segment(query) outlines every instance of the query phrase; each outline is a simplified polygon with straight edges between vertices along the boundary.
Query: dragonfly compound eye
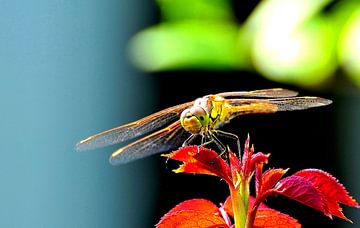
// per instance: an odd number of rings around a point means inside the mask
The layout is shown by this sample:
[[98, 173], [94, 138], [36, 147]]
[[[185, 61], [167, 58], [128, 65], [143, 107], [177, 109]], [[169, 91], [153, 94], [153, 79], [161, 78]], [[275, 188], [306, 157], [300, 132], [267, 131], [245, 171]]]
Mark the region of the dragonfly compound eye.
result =
[[180, 121], [183, 128], [187, 131], [192, 134], [197, 134], [201, 132], [202, 127], [203, 127], [209, 123], [209, 118], [206, 112], [203, 108], [196, 106], [193, 107], [188, 109], [185, 109], [182, 113], [180, 117]]

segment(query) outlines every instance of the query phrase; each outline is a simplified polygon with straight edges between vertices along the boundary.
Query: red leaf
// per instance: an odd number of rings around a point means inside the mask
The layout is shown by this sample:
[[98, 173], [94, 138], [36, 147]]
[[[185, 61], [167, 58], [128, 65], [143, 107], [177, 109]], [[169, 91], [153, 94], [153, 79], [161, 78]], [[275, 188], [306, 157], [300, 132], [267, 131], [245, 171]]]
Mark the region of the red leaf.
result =
[[221, 216], [220, 212], [216, 205], [211, 202], [207, 200], [201, 199], [191, 199], [193, 200], [188, 200], [181, 203], [176, 206], [163, 216], [160, 221], [156, 226], [160, 228], [165, 227], [225, 227], [229, 227]]
[[321, 194], [325, 203], [329, 213], [336, 216], [346, 220], [350, 220], [346, 218], [342, 212], [342, 210], [339, 205], [339, 203], [359, 208], [360, 207], [356, 200], [351, 197], [346, 190], [343, 185], [338, 182], [338, 180], [329, 174], [321, 170], [313, 169], [305, 169], [307, 170], [302, 170], [294, 174], [294, 176], [299, 176], [305, 179], [311, 183]]
[[230, 168], [226, 162], [215, 152], [209, 149], [203, 147], [193, 146], [189, 146], [187, 147], [183, 147], [176, 151], [169, 154], [163, 155], [164, 156], [176, 160], [185, 162], [177, 169], [173, 171], [177, 172], [192, 173], [214, 175], [219, 177], [225, 180], [228, 184], [232, 185], [231, 175]]
[[359, 208], [360, 206], [356, 201], [356, 200], [351, 197], [343, 185], [339, 183], [337, 179], [332, 176], [328, 173], [321, 170], [313, 169], [306, 169], [298, 172], [293, 175], [300, 176], [304, 178], [310, 182], [321, 191], [322, 194], [329, 200], [334, 200], [337, 202], [350, 206], [357, 207]]
[[201, 147], [195, 146], [185, 146], [187, 147], [182, 147], [179, 149], [171, 153], [167, 154], [162, 154], [162, 156], [167, 157], [174, 160], [185, 162], [193, 162], [197, 161], [192, 157], [198, 153], [199, 153]]
[[349, 221], [342, 212], [342, 210], [338, 203], [346, 204], [350, 206], [359, 207], [359, 204], [352, 198], [341, 184], [333, 177], [329, 174], [323, 171], [315, 169], [307, 169], [298, 172], [295, 174], [280, 181], [275, 188], [277, 192], [288, 197], [320, 211], [331, 218], [333, 214], [338, 217]]
[[300, 225], [297, 220], [288, 215], [272, 209], [259, 209], [256, 214], [256, 217], [254, 223], [254, 228], [272, 228], [287, 227], [296, 228], [301, 227], [301, 223]]
[[278, 169], [270, 169], [264, 172], [262, 176], [262, 182], [261, 191], [258, 193], [259, 195], [265, 192], [273, 187], [279, 180], [288, 170], [288, 169], [285, 170], [280, 168]]
[[223, 206], [225, 211], [232, 217], [234, 217], [232, 203], [231, 196], [228, 196], [226, 200], [225, 201]]
[[298, 176], [290, 176], [283, 179], [278, 182], [275, 187], [276, 192], [285, 196], [289, 198], [297, 201], [313, 208], [321, 211], [328, 215], [328, 211], [320, 193], [310, 182], [303, 178]]
[[223, 208], [224, 206], [224, 209], [227, 213], [228, 214], [232, 217], [234, 217], [232, 203], [231, 196], [228, 196], [224, 203]]

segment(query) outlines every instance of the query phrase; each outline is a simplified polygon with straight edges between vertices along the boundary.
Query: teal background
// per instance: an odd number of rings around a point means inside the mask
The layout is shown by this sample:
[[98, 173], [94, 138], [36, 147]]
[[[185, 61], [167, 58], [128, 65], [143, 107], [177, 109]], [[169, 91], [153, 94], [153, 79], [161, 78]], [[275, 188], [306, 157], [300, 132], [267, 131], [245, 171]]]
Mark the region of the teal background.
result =
[[154, 188], [156, 184], [155, 169], [149, 161], [142, 161], [124, 166], [112, 167], [108, 162], [108, 156], [115, 147], [86, 153], [75, 153], [74, 148], [75, 143], [82, 138], [135, 119], [150, 112], [154, 96], [149, 96], [150, 90], [153, 91], [151, 79], [133, 69], [128, 63], [126, 57], [126, 49], [128, 38], [145, 24], [146, 2], [140, 1], [111, 0], [107, 1], [90, 1], [50, 0], [20, 1], [0, 0], [0, 102], [1, 106], [0, 117], [0, 154], [0, 227], [130, 227], [148, 227], [154, 224], [151, 209], [154, 205]]

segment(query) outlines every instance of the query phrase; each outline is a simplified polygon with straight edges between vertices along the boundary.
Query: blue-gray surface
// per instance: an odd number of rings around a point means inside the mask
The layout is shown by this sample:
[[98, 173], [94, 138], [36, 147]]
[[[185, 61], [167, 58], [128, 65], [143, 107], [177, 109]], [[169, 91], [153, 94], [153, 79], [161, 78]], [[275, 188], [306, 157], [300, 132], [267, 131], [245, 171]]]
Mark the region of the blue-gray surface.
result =
[[111, 148], [84, 153], [76, 153], [73, 148], [75, 143], [83, 137], [115, 126], [138, 117], [151, 111], [151, 81], [144, 76], [134, 71], [126, 62], [126, 47], [128, 39], [142, 24], [144, 2], [119, 0], [102, 1], [52, 0], [19, 1], [0, 0], [0, 101], [1, 106], [0, 117], [0, 151], [1, 155], [0, 164], [0, 227], [150, 227], [151, 223], [151, 212], [148, 207], [154, 206], [154, 192], [155, 178], [150, 177], [156, 172], [149, 162], [139, 162], [113, 168], [107, 161]]

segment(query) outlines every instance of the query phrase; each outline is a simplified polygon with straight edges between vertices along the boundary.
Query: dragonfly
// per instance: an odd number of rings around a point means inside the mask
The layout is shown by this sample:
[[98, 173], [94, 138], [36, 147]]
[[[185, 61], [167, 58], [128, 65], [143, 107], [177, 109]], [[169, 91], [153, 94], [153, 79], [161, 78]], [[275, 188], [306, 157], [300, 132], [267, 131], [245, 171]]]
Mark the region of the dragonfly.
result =
[[109, 160], [112, 165], [123, 164], [147, 157], [154, 154], [167, 151], [176, 147], [190, 145], [196, 138], [201, 137], [201, 145], [211, 142], [213, 142], [222, 150], [224, 150], [224, 146], [219, 139], [218, 134], [224, 136], [237, 139], [238, 144], [238, 148], [240, 148], [239, 140], [236, 135], [219, 130], [219, 128], [234, 118], [242, 115], [275, 113], [281, 111], [291, 111], [300, 110], [328, 105], [333, 102], [331, 100], [319, 97], [307, 96], [298, 96], [297, 92], [290, 90], [278, 88], [244, 91], [226, 92], [209, 95], [204, 96], [195, 100], [174, 106], [157, 112], [143, 118], [103, 132], [94, 135], [84, 139], [77, 143], [75, 147], [77, 151], [83, 151], [108, 146], [136, 138], [134, 141], [120, 148], [111, 154]]

